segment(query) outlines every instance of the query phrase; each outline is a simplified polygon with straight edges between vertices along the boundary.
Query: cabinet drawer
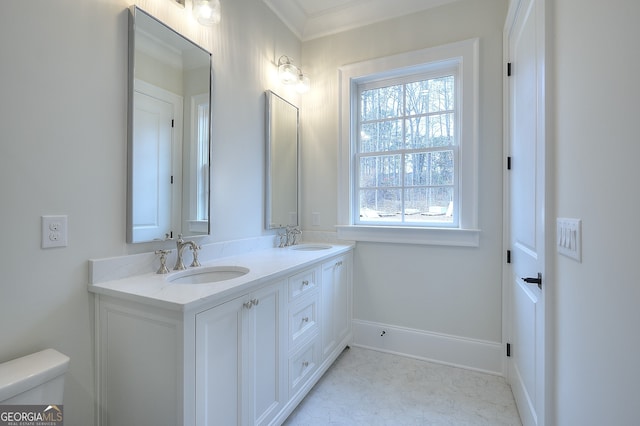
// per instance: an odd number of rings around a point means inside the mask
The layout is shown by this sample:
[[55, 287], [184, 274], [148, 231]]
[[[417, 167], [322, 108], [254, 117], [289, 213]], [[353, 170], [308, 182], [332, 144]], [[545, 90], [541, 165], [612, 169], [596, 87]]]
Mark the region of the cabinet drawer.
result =
[[289, 300], [291, 301], [306, 294], [310, 293], [317, 289], [317, 282], [319, 274], [318, 275], [317, 269], [310, 269], [289, 278]]
[[289, 394], [292, 398], [308, 380], [317, 369], [319, 365], [319, 345], [318, 338], [315, 338], [304, 346], [289, 359]]
[[291, 305], [289, 312], [289, 348], [292, 349], [306, 338], [317, 331], [318, 327], [318, 297], [316, 292], [309, 297], [302, 299], [298, 302]]

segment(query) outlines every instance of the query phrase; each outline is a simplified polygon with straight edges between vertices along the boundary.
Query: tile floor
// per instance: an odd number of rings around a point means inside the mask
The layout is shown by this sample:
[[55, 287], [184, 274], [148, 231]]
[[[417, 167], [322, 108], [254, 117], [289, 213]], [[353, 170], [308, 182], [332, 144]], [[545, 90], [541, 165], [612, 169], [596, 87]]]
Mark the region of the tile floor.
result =
[[501, 377], [466, 370], [355, 347], [345, 350], [338, 359], [285, 422], [285, 426], [364, 425], [369, 426], [440, 425], [446, 426], [479, 425], [495, 426], [502, 425], [521, 425], [510, 388]]

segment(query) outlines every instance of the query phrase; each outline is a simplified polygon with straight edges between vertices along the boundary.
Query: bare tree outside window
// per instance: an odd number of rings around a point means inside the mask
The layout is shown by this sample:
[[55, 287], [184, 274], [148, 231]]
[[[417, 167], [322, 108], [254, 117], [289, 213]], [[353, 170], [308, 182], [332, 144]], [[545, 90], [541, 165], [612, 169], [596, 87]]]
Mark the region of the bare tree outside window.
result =
[[360, 90], [356, 162], [358, 169], [357, 197], [360, 223], [375, 223], [433, 225], [453, 223], [453, 212], [457, 198], [457, 166], [458, 144], [457, 136], [456, 75], [446, 74], [432, 78], [416, 77], [400, 83], [386, 84], [382, 83], [368, 84]]

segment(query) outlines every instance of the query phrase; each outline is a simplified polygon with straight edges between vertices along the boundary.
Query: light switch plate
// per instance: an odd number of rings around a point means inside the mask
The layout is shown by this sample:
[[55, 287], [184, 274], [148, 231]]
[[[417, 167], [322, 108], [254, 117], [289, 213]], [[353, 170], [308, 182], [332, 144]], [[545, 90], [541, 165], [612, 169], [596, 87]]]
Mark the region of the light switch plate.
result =
[[581, 219], [569, 218], [557, 218], [557, 245], [559, 254], [569, 257], [581, 262], [581, 247], [582, 243], [581, 226]]

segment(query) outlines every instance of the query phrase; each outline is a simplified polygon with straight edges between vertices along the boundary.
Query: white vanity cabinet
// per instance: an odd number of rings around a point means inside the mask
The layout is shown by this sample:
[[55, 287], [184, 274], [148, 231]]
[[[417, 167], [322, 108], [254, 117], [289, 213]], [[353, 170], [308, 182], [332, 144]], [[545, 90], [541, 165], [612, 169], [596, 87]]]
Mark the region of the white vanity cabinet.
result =
[[[185, 305], [161, 303], [149, 296], [127, 297], [121, 283], [114, 283], [91, 290], [96, 294], [96, 390], [98, 403], [96, 414], [96, 426], [139, 426], [154, 425], [223, 426], [280, 425], [289, 415], [351, 341], [351, 275], [352, 251], [344, 249], [330, 256], [318, 256], [318, 261], [308, 261], [247, 283], [221, 296]], [[274, 252], [273, 262], [282, 261], [282, 252]], [[165, 290], [176, 292], [175, 287]]]
[[286, 282], [277, 282], [250, 294], [196, 314], [195, 343], [196, 426], [220, 425], [267, 425], [281, 409], [286, 401], [286, 388], [282, 382], [284, 354], [286, 294]]

